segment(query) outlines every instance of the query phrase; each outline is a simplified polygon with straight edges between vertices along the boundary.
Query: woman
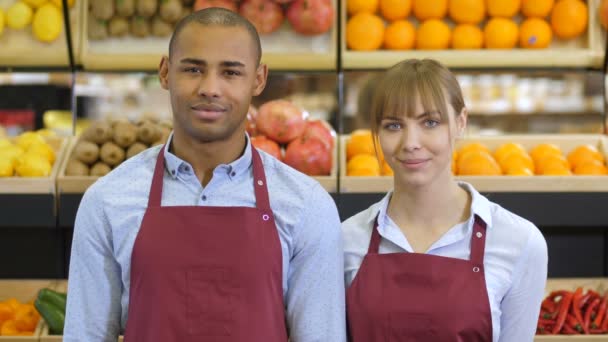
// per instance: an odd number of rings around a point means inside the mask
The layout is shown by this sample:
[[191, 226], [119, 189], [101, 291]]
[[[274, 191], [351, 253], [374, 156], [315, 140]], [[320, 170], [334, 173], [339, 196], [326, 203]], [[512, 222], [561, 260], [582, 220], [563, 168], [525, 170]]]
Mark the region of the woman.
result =
[[466, 126], [467, 114], [460, 88], [453, 74], [435, 60], [407, 60], [390, 68], [378, 84], [372, 107], [372, 131], [380, 146], [382, 154], [394, 172], [394, 190], [377, 203], [342, 223], [345, 246], [345, 279], [347, 286], [347, 310], [349, 334], [352, 342], [402, 341], [532, 341], [546, 282], [548, 257], [546, 243], [541, 233], [533, 224], [490, 201], [475, 190], [470, 184], [455, 181], [451, 172], [452, 153], [456, 137], [462, 136]]

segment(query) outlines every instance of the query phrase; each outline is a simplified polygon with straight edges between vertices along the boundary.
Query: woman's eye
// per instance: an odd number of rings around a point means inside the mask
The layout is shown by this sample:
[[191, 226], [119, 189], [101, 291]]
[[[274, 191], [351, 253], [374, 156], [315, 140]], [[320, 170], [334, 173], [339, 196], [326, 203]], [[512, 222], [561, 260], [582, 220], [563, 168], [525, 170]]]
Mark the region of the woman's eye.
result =
[[435, 120], [425, 120], [424, 125], [429, 128], [431, 128], [435, 127], [439, 125], [439, 122]]
[[392, 122], [394, 123], [388, 123], [384, 125], [384, 128], [388, 130], [397, 130], [401, 129], [401, 124]]

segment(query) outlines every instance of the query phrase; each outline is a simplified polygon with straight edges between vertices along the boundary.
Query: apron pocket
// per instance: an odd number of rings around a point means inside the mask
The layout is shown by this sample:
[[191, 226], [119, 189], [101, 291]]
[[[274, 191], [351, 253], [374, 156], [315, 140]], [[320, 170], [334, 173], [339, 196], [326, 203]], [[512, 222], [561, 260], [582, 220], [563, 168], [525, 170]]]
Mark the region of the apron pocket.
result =
[[435, 325], [432, 318], [429, 314], [404, 312], [393, 312], [389, 314], [389, 322], [388, 341], [393, 342], [416, 342], [439, 341]]
[[231, 336], [235, 323], [236, 310], [238, 305], [240, 290], [238, 285], [235, 281], [231, 281], [230, 276], [233, 272], [229, 268], [220, 266], [208, 266], [187, 270], [186, 278], [187, 282], [186, 297], [186, 310], [188, 333], [192, 335], [213, 336]]

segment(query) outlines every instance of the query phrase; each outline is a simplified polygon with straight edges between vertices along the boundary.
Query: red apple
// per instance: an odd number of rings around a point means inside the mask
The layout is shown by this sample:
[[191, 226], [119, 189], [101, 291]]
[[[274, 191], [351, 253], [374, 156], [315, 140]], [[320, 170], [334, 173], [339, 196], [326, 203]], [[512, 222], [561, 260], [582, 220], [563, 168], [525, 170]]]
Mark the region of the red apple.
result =
[[323, 143], [317, 139], [306, 139], [305, 137], [301, 137], [288, 144], [283, 161], [288, 165], [310, 176], [329, 175], [332, 167], [332, 151], [325, 149]]
[[311, 36], [323, 34], [331, 29], [334, 19], [334, 9], [330, 0], [295, 0], [289, 7], [287, 11], [287, 17], [293, 28], [298, 33]]
[[258, 132], [281, 144], [290, 142], [300, 136], [304, 131], [306, 127], [306, 122], [303, 112], [291, 102], [286, 100], [274, 100], [264, 104], [260, 107], [256, 121], [256, 125]]
[[239, 11], [240, 14], [251, 22], [256, 28], [259, 34], [268, 34], [278, 30], [284, 20], [284, 15], [281, 6], [270, 0], [245, 0], [241, 5]]
[[251, 138], [251, 142], [253, 146], [271, 155], [279, 160], [282, 160], [281, 147], [275, 142], [262, 135], [259, 135]]

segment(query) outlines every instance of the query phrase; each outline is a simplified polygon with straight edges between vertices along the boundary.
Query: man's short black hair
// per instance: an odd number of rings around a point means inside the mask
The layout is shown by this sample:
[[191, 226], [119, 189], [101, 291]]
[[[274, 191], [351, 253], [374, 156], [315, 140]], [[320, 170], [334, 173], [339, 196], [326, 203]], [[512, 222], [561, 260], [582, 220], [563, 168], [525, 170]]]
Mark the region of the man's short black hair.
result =
[[232, 11], [223, 8], [213, 7], [194, 12], [183, 18], [178, 22], [171, 37], [169, 45], [169, 58], [171, 56], [175, 43], [180, 32], [187, 26], [192, 23], [196, 23], [205, 26], [239, 27], [242, 27], [246, 29], [253, 41], [256, 52], [257, 66], [260, 63], [262, 51], [259, 35], [256, 29], [247, 19]]

